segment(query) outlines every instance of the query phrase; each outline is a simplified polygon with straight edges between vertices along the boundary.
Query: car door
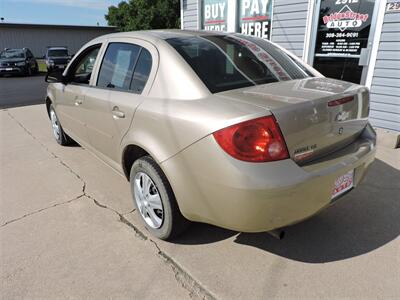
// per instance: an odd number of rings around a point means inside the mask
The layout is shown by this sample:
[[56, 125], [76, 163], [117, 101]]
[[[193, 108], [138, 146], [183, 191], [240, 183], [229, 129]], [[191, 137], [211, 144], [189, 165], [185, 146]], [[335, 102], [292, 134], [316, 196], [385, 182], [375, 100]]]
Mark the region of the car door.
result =
[[141, 40], [113, 38], [109, 40], [98, 74], [96, 82], [96, 88], [86, 95], [85, 101], [90, 105], [90, 111], [86, 114], [88, 134], [91, 146], [101, 154], [106, 161], [113, 165], [117, 166], [120, 161], [119, 147], [122, 139], [130, 127], [135, 111], [144, 98], [144, 93], [147, 93], [146, 84], [152, 69], [152, 61], [156, 54], [156, 49], [151, 44]]
[[101, 47], [101, 44], [96, 44], [89, 47], [82, 51], [76, 59], [72, 63], [67, 72], [68, 82], [62, 89], [58, 90], [56, 109], [62, 125], [63, 123], [64, 130], [80, 143], [87, 144], [88, 140], [85, 117], [85, 110], [87, 110], [87, 105], [84, 104], [85, 96], [90, 90], [91, 88], [89, 84], [94, 72], [95, 63]]

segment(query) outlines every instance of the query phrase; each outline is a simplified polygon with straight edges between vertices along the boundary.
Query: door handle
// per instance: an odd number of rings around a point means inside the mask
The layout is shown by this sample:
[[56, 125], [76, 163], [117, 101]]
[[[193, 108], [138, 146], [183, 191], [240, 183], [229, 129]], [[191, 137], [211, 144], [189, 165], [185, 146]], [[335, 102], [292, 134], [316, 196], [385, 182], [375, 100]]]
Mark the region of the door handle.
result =
[[116, 106], [114, 106], [112, 112], [114, 120], [115, 119], [120, 119], [125, 117], [125, 113], [119, 110], [120, 109]]
[[78, 106], [82, 104], [83, 103], [81, 99], [76, 99], [75, 102], [75, 106]]

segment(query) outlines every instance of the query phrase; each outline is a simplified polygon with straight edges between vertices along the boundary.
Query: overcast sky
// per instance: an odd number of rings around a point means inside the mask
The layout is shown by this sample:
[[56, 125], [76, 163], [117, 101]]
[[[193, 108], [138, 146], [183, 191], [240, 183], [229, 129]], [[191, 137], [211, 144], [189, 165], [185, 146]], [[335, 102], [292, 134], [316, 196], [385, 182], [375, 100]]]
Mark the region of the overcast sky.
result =
[[51, 24], [82, 25], [96, 25], [97, 21], [101, 25], [108, 25], [104, 17], [108, 10], [108, 6], [113, 5], [117, 5], [121, 0], [0, 0], [0, 17], [4, 18], [3, 22], [18, 23]]

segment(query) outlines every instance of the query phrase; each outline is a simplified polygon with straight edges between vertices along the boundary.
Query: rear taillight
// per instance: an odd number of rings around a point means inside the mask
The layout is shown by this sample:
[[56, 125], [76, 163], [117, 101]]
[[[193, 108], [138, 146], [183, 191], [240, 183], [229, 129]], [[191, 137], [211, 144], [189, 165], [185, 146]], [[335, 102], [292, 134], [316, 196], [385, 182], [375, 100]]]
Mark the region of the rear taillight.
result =
[[224, 151], [225, 151], [233, 157], [239, 160], [253, 162], [264, 162], [280, 160], [289, 158], [288, 151], [283, 137], [278, 124], [273, 116], [267, 116], [233, 125], [213, 133], [214, 138]]

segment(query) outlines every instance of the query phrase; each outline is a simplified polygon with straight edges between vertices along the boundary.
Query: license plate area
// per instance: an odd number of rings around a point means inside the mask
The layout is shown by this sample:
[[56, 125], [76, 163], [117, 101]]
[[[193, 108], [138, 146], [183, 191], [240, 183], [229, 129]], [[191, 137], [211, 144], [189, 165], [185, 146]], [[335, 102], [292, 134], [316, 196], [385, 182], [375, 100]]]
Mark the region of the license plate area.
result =
[[333, 190], [332, 188], [331, 199], [333, 200], [337, 198], [348, 191], [353, 188], [354, 184], [354, 170], [352, 170], [340, 176], [335, 180]]

